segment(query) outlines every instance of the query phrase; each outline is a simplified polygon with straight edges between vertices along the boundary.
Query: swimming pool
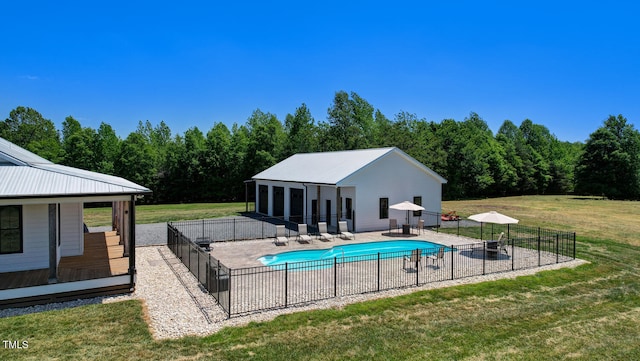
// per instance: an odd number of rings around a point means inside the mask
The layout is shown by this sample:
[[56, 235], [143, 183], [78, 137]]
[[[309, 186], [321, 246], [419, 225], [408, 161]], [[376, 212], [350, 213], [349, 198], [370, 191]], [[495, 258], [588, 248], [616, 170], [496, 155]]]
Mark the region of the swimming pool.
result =
[[[426, 241], [402, 240], [395, 240], [393, 241], [386, 241], [348, 244], [336, 246], [328, 249], [301, 250], [284, 252], [276, 254], [263, 256], [258, 258], [264, 265], [271, 266], [277, 266], [292, 263], [314, 261], [325, 261], [319, 263], [313, 268], [321, 268], [326, 265], [330, 266], [335, 262], [376, 259], [379, 253], [381, 259], [401, 257], [410, 254], [412, 250], [421, 249], [423, 256], [436, 253], [442, 245]], [[445, 247], [445, 251], [450, 251], [450, 247]]]

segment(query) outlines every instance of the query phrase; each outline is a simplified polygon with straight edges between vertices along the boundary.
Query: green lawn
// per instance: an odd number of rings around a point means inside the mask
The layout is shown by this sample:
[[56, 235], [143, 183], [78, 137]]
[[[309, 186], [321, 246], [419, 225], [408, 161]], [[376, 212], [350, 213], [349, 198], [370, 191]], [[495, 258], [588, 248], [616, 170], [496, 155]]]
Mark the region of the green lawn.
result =
[[0, 359], [15, 360], [67, 359], [190, 360], [437, 360], [553, 360], [564, 359], [587, 360], [640, 360], [640, 286], [639, 277], [640, 253], [637, 237], [640, 232], [640, 222], [622, 222], [639, 212], [640, 203], [549, 197], [519, 197], [443, 203], [444, 211], [455, 210], [464, 215], [495, 209], [520, 219], [524, 225], [563, 229], [571, 228], [578, 232], [578, 256], [591, 262], [578, 268], [544, 272], [511, 280], [505, 280], [416, 292], [403, 296], [354, 304], [344, 308], [303, 312], [280, 316], [271, 322], [252, 323], [244, 327], [229, 328], [208, 337], [190, 337], [178, 340], [154, 341], [147, 330], [143, 305], [136, 301], [99, 305], [0, 319], [0, 337], [9, 340], [28, 340], [29, 346], [26, 350], [0, 349]]
[[[173, 221], [200, 219], [205, 219], [228, 216], [233, 216], [245, 211], [247, 205], [243, 202], [237, 202], [235, 203], [217, 203], [213, 204], [209, 203], [181, 204], [153, 205], [140, 205], [136, 206], [136, 223], [140, 224], [157, 223]], [[84, 221], [89, 227], [100, 226], [106, 226], [111, 224], [111, 207], [105, 208], [86, 208], [84, 211]], [[253, 203], [249, 203], [249, 211], [254, 209]]]

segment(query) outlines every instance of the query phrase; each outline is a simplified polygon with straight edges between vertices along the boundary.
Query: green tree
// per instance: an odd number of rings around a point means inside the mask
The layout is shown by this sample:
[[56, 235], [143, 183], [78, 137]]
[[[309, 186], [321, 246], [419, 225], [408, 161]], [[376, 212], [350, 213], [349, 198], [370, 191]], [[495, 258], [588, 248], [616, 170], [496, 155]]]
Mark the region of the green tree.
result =
[[228, 201], [233, 199], [232, 188], [230, 185], [232, 173], [232, 169], [235, 165], [229, 162], [231, 158], [231, 131], [222, 123], [215, 123], [211, 130], [206, 134], [206, 148], [204, 154], [204, 171], [206, 175], [206, 190], [207, 196], [210, 200], [221, 201]]
[[602, 195], [614, 199], [640, 199], [640, 133], [621, 115], [615, 116], [611, 115], [604, 123], [604, 125], [591, 134], [585, 145], [584, 150], [578, 161], [576, 169], [576, 192], [581, 194]]
[[106, 174], [114, 174], [114, 164], [116, 161], [120, 148], [121, 140], [110, 125], [103, 122], [102, 121], [96, 133], [95, 147], [94, 151], [96, 155], [96, 171]]
[[248, 120], [246, 128], [248, 137], [247, 150], [245, 157], [245, 175], [247, 180], [252, 176], [282, 160], [285, 141], [285, 133], [282, 124], [275, 115], [269, 113], [265, 113], [258, 109], [256, 109]]
[[[127, 179], [138, 184], [151, 188], [154, 183], [156, 175], [155, 160], [156, 152], [142, 134], [133, 131], [122, 143], [114, 166], [114, 170], [117, 175]], [[145, 197], [145, 201], [152, 201], [152, 198]]]
[[61, 160], [63, 153], [59, 133], [51, 120], [46, 119], [38, 112], [34, 109], [26, 107], [20, 106], [11, 111], [9, 117], [4, 121], [0, 123], [0, 137], [1, 137], [17, 145], [42, 157], [55, 163]]
[[443, 140], [442, 147], [447, 156], [446, 171], [443, 176], [449, 180], [444, 193], [447, 198], [463, 198], [487, 195], [491, 192], [495, 183], [494, 174], [501, 172], [495, 167], [500, 167], [504, 161], [500, 147], [486, 123], [475, 113], [471, 113], [469, 117], [459, 123], [453, 120], [444, 120], [438, 130], [438, 137]]
[[66, 165], [86, 170], [97, 171], [97, 165], [96, 146], [97, 134], [95, 130], [91, 128], [83, 128], [80, 123], [71, 116], [68, 116], [63, 123], [63, 130], [62, 128], [63, 139], [62, 143], [64, 156], [62, 163]]
[[294, 154], [312, 152], [318, 149], [316, 128], [314, 123], [315, 121], [305, 103], [298, 107], [293, 115], [287, 114], [285, 121], [284, 129], [286, 134], [286, 140], [282, 157], [285, 158]]
[[368, 148], [374, 144], [374, 108], [364, 99], [354, 92], [351, 92], [350, 97], [345, 91], [340, 91], [335, 94], [333, 104], [328, 110], [328, 123], [323, 127], [325, 131], [323, 133], [325, 139], [321, 140], [324, 150], [347, 150]]

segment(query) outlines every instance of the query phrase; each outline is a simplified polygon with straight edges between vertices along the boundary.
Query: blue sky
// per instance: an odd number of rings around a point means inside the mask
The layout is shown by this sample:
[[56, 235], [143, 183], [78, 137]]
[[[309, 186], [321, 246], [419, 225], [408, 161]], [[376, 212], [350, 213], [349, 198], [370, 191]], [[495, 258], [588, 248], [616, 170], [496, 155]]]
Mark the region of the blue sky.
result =
[[640, 124], [640, 31], [636, 23], [640, 6], [631, 1], [585, 2], [564, 1], [508, 2], [436, 1], [326, 1], [310, 2], [290, 1], [184, 2], [106, 1], [21, 1], [2, 2], [0, 9], [0, 119], [5, 119], [11, 110], [21, 105], [34, 108], [60, 127], [65, 117], [71, 115], [87, 127], [97, 128], [102, 121], [111, 124], [122, 138], [135, 129], [139, 120], [150, 120], [154, 125], [164, 120], [176, 135], [195, 125], [205, 132], [216, 122], [243, 124], [255, 109], [275, 114], [280, 120], [306, 102], [317, 122], [324, 121], [336, 90], [354, 91], [391, 119], [402, 110], [434, 122], [447, 118], [461, 121], [472, 112], [478, 113], [495, 133], [506, 118], [518, 125], [526, 118], [544, 125], [561, 140], [584, 141], [611, 114], [623, 114], [637, 128]]

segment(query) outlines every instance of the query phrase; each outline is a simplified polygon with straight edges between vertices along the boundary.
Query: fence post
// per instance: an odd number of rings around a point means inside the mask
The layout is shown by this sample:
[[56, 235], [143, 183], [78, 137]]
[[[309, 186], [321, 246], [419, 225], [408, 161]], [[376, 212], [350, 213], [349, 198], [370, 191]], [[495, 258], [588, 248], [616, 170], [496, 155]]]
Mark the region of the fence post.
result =
[[333, 264], [334, 272], [334, 297], [337, 297], [337, 257], [334, 257], [334, 266]]
[[482, 274], [485, 275], [486, 273], [486, 264], [485, 266], [486, 260], [486, 242], [483, 242], [483, 269]]
[[285, 309], [288, 305], [288, 262], [286, 262], [285, 265], [285, 276], [284, 283], [285, 281], [284, 294], [285, 300], [284, 305], [285, 303]]
[[205, 288], [207, 289], [208, 293], [210, 293], [210, 289], [211, 271], [211, 256], [212, 255], [208, 254], [206, 265], [206, 284]]
[[232, 306], [231, 302], [232, 298], [231, 294], [232, 280], [232, 269], [228, 268], [228, 291], [227, 289], [228, 295], [228, 318], [232, 317], [231, 316], [231, 310]]
[[558, 251], [560, 240], [560, 235], [556, 233], [556, 263], [560, 263], [560, 253], [559, 255]]
[[516, 270], [515, 269], [515, 240], [510, 240], [509, 238], [506, 240], [511, 241], [512, 251], [511, 257], [512, 259], [512, 271]]
[[420, 285], [419, 284], [419, 261], [421, 257], [421, 253], [420, 249], [416, 249], [417, 253], [415, 254], [417, 254], [415, 262], [416, 276], [416, 286]]
[[218, 304], [220, 304], [220, 277], [220, 260], [217, 260], [217, 272], [216, 272], [217, 298]]
[[576, 234], [574, 231], [573, 236], [573, 259], [577, 258], [576, 257]]
[[380, 291], [380, 276], [381, 272], [380, 267], [380, 252], [378, 252], [377, 255], [377, 290]]
[[537, 242], [538, 260], [538, 267], [542, 266], [541, 265], [541, 246], [540, 231], [540, 227], [538, 227], [538, 235]]
[[[454, 246], [452, 245], [450, 246], [451, 258], [451, 280], [453, 280], [455, 276], [454, 273], [455, 266], [454, 263]], [[443, 260], [444, 262], [444, 259]]]
[[233, 240], [236, 241], [236, 219], [234, 216], [233, 221]]
[[202, 236], [204, 239], [205, 235], [205, 229], [204, 231], [205, 225], [205, 221], [203, 218], [202, 223]]

